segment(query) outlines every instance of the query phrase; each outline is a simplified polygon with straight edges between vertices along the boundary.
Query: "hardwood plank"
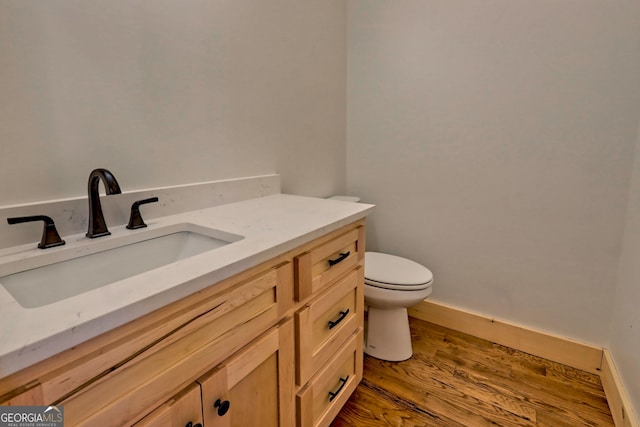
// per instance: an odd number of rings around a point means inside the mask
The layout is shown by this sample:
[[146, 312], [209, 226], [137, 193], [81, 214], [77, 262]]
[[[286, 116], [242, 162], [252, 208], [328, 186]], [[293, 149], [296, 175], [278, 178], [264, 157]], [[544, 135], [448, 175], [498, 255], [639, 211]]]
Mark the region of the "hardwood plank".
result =
[[364, 427], [387, 426], [415, 426], [454, 427], [459, 426], [464, 427], [465, 425], [430, 412], [423, 410], [414, 403], [403, 399], [377, 386], [365, 378], [352, 396], [350, 404], [345, 407], [332, 424], [333, 427]]
[[[547, 399], [551, 399], [556, 406], [573, 403], [578, 409], [588, 405], [590, 414], [609, 414], [608, 406], [598, 376], [499, 345], [485, 341], [484, 345], [474, 337], [451, 331], [443, 340], [455, 346], [451, 349], [438, 350], [437, 356], [456, 364], [456, 375], [462, 375], [466, 371], [471, 378], [494, 377], [490, 382], [492, 386], [500, 385], [504, 391], [517, 388], [522, 395], [519, 399], [530, 399], [535, 403], [535, 396], [541, 391], [548, 393]], [[511, 370], [508, 376], [503, 375], [508, 366]], [[577, 421], [584, 422], [580, 416], [575, 415]], [[482, 380], [477, 385], [487, 386]], [[477, 354], [479, 350], [486, 354]], [[512, 397], [517, 397], [514, 391]], [[503, 365], [502, 369], [497, 365]]]
[[535, 425], [535, 412], [508, 396], [501, 396], [496, 399], [496, 393], [478, 390], [473, 385], [459, 380], [453, 373], [442, 375], [448, 371], [439, 368], [436, 364], [429, 364], [426, 359], [418, 360], [419, 363], [405, 362], [398, 363], [381, 361], [368, 357], [365, 362], [370, 371], [375, 372], [376, 377], [384, 380], [384, 388], [404, 399], [412, 401], [423, 407], [434, 407], [437, 413], [442, 413], [462, 423], [468, 423], [472, 420], [476, 420], [475, 425], [491, 425], [479, 420], [495, 420], [507, 425], [530, 426]]
[[598, 375], [570, 367], [421, 320], [410, 318], [414, 355], [410, 360], [402, 362], [388, 362], [365, 356], [363, 381], [334, 422], [333, 426], [454, 426], [458, 425], [471, 426], [614, 426]]
[[574, 426], [605, 425], [613, 425], [610, 419], [610, 414], [607, 415], [606, 400], [604, 407], [599, 407], [598, 402], [583, 394], [580, 390], [570, 386], [559, 387], [558, 385], [549, 386], [544, 377], [529, 376], [531, 377], [516, 376], [506, 381], [499, 377], [477, 379], [473, 374], [460, 370], [456, 370], [457, 375], [465, 375], [468, 382], [472, 383], [476, 381], [480, 383], [489, 382], [497, 389], [502, 389], [506, 394], [519, 393], [522, 399], [526, 401], [535, 409], [538, 414], [554, 414], [562, 419], [571, 421]]

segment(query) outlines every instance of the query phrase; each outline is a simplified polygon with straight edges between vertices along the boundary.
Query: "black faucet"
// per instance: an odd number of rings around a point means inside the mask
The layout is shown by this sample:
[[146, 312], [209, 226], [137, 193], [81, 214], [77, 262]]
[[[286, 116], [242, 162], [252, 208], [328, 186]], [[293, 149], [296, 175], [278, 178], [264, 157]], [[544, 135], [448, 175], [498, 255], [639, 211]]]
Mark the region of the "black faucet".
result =
[[53, 219], [44, 215], [37, 215], [33, 216], [19, 217], [7, 218], [8, 224], [15, 224], [36, 221], [44, 221], [44, 226], [41, 241], [38, 245], [38, 248], [43, 249], [57, 246], [64, 245], [65, 241], [61, 239], [59, 234], [55, 226]]
[[89, 239], [112, 234], [108, 231], [101, 207], [99, 192], [98, 188], [100, 179], [102, 179], [105, 189], [106, 195], [119, 194], [121, 193], [120, 187], [117, 181], [110, 171], [103, 169], [94, 169], [89, 176], [88, 183], [89, 215], [88, 228], [86, 235]]

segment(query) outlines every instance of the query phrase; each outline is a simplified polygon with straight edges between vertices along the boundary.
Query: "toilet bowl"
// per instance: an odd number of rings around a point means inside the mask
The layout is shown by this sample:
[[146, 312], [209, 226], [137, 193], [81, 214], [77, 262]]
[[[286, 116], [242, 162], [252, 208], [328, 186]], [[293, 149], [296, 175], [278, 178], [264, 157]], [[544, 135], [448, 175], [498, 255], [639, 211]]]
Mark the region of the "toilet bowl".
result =
[[365, 335], [364, 352], [373, 357], [389, 361], [401, 361], [409, 359], [412, 355], [412, 348], [408, 317], [407, 308], [420, 302], [429, 296], [432, 292], [433, 274], [425, 267], [413, 261], [397, 256], [376, 252], [365, 252], [364, 294], [365, 304], [368, 308], [368, 314]]

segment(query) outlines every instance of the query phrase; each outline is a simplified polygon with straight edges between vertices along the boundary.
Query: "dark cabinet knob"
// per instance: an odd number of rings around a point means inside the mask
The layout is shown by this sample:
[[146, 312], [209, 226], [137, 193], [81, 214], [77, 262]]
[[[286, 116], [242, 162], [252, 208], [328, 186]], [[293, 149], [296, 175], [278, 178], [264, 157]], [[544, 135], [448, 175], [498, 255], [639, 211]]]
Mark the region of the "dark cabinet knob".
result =
[[194, 423], [191, 421], [190, 421], [184, 426], [187, 427], [203, 427], [201, 423], [192, 424]]
[[217, 399], [215, 403], [214, 404], [214, 408], [217, 408], [217, 414], [220, 416], [224, 416], [228, 411], [230, 407], [230, 402], [226, 400], [222, 401], [221, 399]]

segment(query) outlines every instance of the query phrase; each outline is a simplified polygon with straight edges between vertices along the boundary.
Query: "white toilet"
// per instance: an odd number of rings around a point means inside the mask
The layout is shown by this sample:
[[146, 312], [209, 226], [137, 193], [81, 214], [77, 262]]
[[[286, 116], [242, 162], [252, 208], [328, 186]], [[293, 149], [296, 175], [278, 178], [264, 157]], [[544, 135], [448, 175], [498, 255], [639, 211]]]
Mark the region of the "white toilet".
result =
[[[429, 269], [413, 261], [397, 256], [376, 252], [365, 252], [364, 294], [365, 304], [368, 308], [368, 320], [366, 326], [364, 351], [369, 355], [386, 361], [401, 361], [409, 359], [412, 355], [412, 349], [410, 332], [408, 320], [407, 308], [420, 302], [432, 293], [433, 275]], [[350, 202], [358, 202], [360, 198], [353, 196], [334, 196], [329, 199]]]
[[433, 276], [432, 272], [420, 264], [402, 257], [376, 252], [365, 252], [365, 274], [364, 294], [365, 304], [368, 308], [368, 320], [366, 328], [364, 352], [371, 356], [388, 361], [401, 361], [409, 359], [412, 355], [411, 338], [408, 319], [407, 308], [420, 302], [432, 293]]

